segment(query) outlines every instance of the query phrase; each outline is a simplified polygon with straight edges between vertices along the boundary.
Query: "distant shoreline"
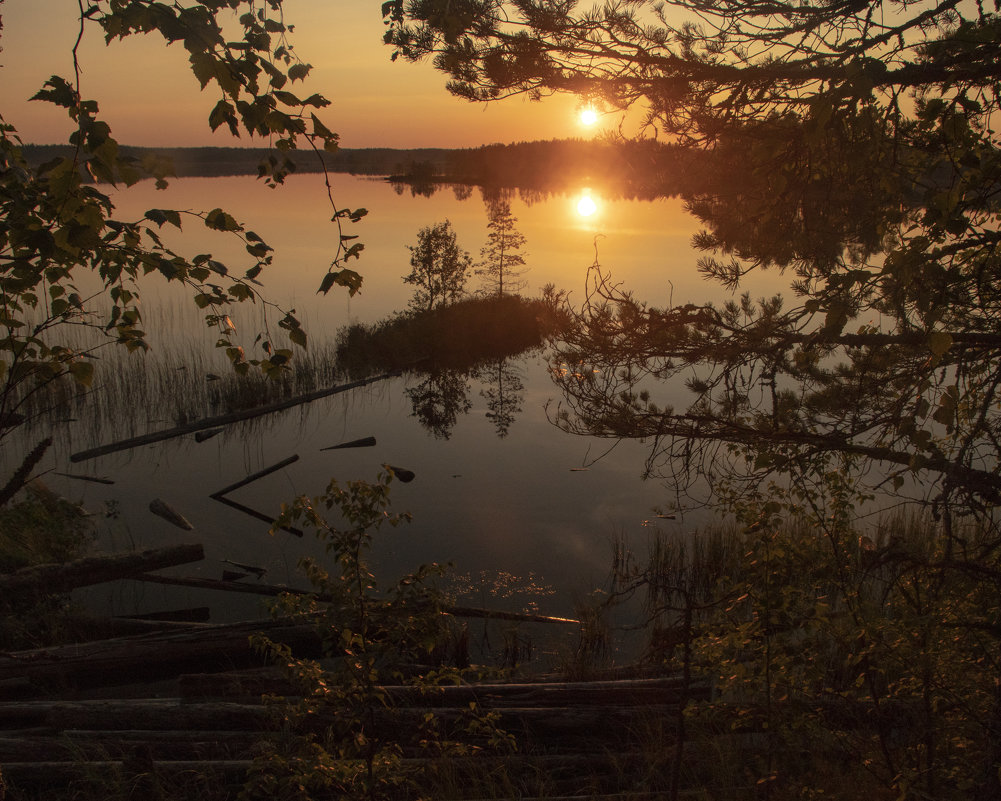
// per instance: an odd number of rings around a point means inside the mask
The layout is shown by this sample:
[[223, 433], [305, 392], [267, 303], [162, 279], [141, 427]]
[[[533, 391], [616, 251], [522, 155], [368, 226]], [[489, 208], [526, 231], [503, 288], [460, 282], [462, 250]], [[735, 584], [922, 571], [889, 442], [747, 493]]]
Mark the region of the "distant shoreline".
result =
[[[689, 150], [653, 141], [608, 141], [567, 139], [490, 145], [459, 149], [433, 148], [400, 149], [390, 148], [345, 148], [320, 156], [309, 149], [280, 153], [264, 148], [218, 147], [164, 148], [121, 146], [121, 153], [141, 159], [151, 155], [170, 159], [175, 177], [222, 177], [260, 174], [259, 165], [270, 156], [287, 157], [294, 166], [294, 173], [318, 173], [323, 171], [378, 177], [416, 187], [422, 195], [433, 187], [451, 183], [490, 187], [551, 190], [582, 185], [599, 185], [629, 195], [649, 197], [678, 193], [681, 179], [699, 171], [700, 159]], [[69, 156], [74, 150], [68, 145], [26, 145], [22, 149], [27, 162], [35, 168], [54, 159]]]

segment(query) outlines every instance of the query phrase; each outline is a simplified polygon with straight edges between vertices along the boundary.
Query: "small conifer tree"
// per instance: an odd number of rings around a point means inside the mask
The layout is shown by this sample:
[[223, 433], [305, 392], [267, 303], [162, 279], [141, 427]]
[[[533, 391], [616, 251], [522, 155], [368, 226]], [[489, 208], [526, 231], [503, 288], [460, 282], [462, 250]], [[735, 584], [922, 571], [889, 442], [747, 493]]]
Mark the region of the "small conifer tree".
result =
[[509, 202], [505, 200], [487, 201], [488, 227], [489, 231], [487, 244], [480, 251], [481, 260], [477, 263], [476, 274], [484, 277], [484, 289], [487, 294], [500, 296], [519, 292], [527, 285], [523, 278], [525, 259], [520, 250], [525, 243], [525, 237], [516, 228], [517, 218], [512, 214]]

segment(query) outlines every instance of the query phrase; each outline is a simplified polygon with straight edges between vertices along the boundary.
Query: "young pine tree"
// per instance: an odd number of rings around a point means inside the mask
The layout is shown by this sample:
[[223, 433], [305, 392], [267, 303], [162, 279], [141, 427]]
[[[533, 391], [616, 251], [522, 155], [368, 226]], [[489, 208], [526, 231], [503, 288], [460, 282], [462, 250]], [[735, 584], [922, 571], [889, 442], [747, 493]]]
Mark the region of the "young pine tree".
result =
[[505, 200], [487, 201], [488, 227], [489, 231], [487, 244], [480, 251], [481, 260], [477, 265], [476, 274], [484, 276], [484, 288], [487, 294], [501, 296], [507, 293], [517, 293], [525, 287], [526, 283], [523, 279], [525, 259], [520, 250], [525, 243], [525, 237], [514, 227], [518, 219], [512, 215], [509, 202]]

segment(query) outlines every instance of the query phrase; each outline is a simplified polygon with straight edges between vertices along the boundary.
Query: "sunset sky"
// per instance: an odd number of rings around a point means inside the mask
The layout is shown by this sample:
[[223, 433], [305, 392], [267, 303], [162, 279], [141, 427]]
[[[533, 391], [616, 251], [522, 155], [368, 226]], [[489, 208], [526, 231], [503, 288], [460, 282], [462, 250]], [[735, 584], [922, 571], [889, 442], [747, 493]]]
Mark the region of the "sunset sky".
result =
[[[383, 26], [379, 0], [286, 0], [285, 21], [297, 27], [291, 39], [301, 58], [315, 67], [307, 80], [308, 93], [319, 92], [332, 101], [322, 117], [329, 127], [339, 133], [344, 147], [469, 147], [490, 143], [591, 135], [595, 129], [580, 125], [576, 99], [562, 96], [538, 102], [517, 98], [490, 104], [473, 104], [447, 94], [444, 76], [425, 63], [390, 62], [390, 48], [382, 43]], [[116, 137], [123, 143], [155, 146], [252, 145], [247, 136], [235, 141], [223, 128], [212, 135], [207, 124], [208, 114], [218, 97], [211, 86], [202, 93], [188, 66], [186, 54], [180, 44], [167, 47], [159, 36], [139, 36], [106, 48], [99, 26], [89, 24], [81, 51], [83, 97], [97, 100]], [[0, 37], [0, 114], [18, 130], [24, 142], [53, 143], [65, 141], [72, 127], [64, 113], [45, 103], [27, 101], [52, 73], [72, 78], [72, 50], [78, 24], [76, 0], [9, 0], [0, 6], [4, 27]]]

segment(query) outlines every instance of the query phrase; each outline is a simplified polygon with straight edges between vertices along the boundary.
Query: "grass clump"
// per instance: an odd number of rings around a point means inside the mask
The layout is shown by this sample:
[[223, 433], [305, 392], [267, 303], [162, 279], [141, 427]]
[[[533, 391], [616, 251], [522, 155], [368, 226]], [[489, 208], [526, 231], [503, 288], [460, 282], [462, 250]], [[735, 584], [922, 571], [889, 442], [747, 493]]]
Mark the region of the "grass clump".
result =
[[[53, 493], [36, 479], [26, 487], [25, 495], [21, 500], [0, 508], [0, 573], [8, 573], [34, 565], [65, 562], [80, 557], [89, 547], [95, 534], [92, 519], [80, 506]], [[37, 647], [61, 641], [66, 635], [65, 617], [66, 601], [61, 595], [5, 595], [0, 598], [0, 648], [13, 649]]]
[[37, 479], [26, 487], [26, 498], [0, 509], [0, 572], [10, 572], [32, 565], [63, 562], [79, 557], [89, 545], [93, 536], [93, 523], [81, 506], [56, 495]]

